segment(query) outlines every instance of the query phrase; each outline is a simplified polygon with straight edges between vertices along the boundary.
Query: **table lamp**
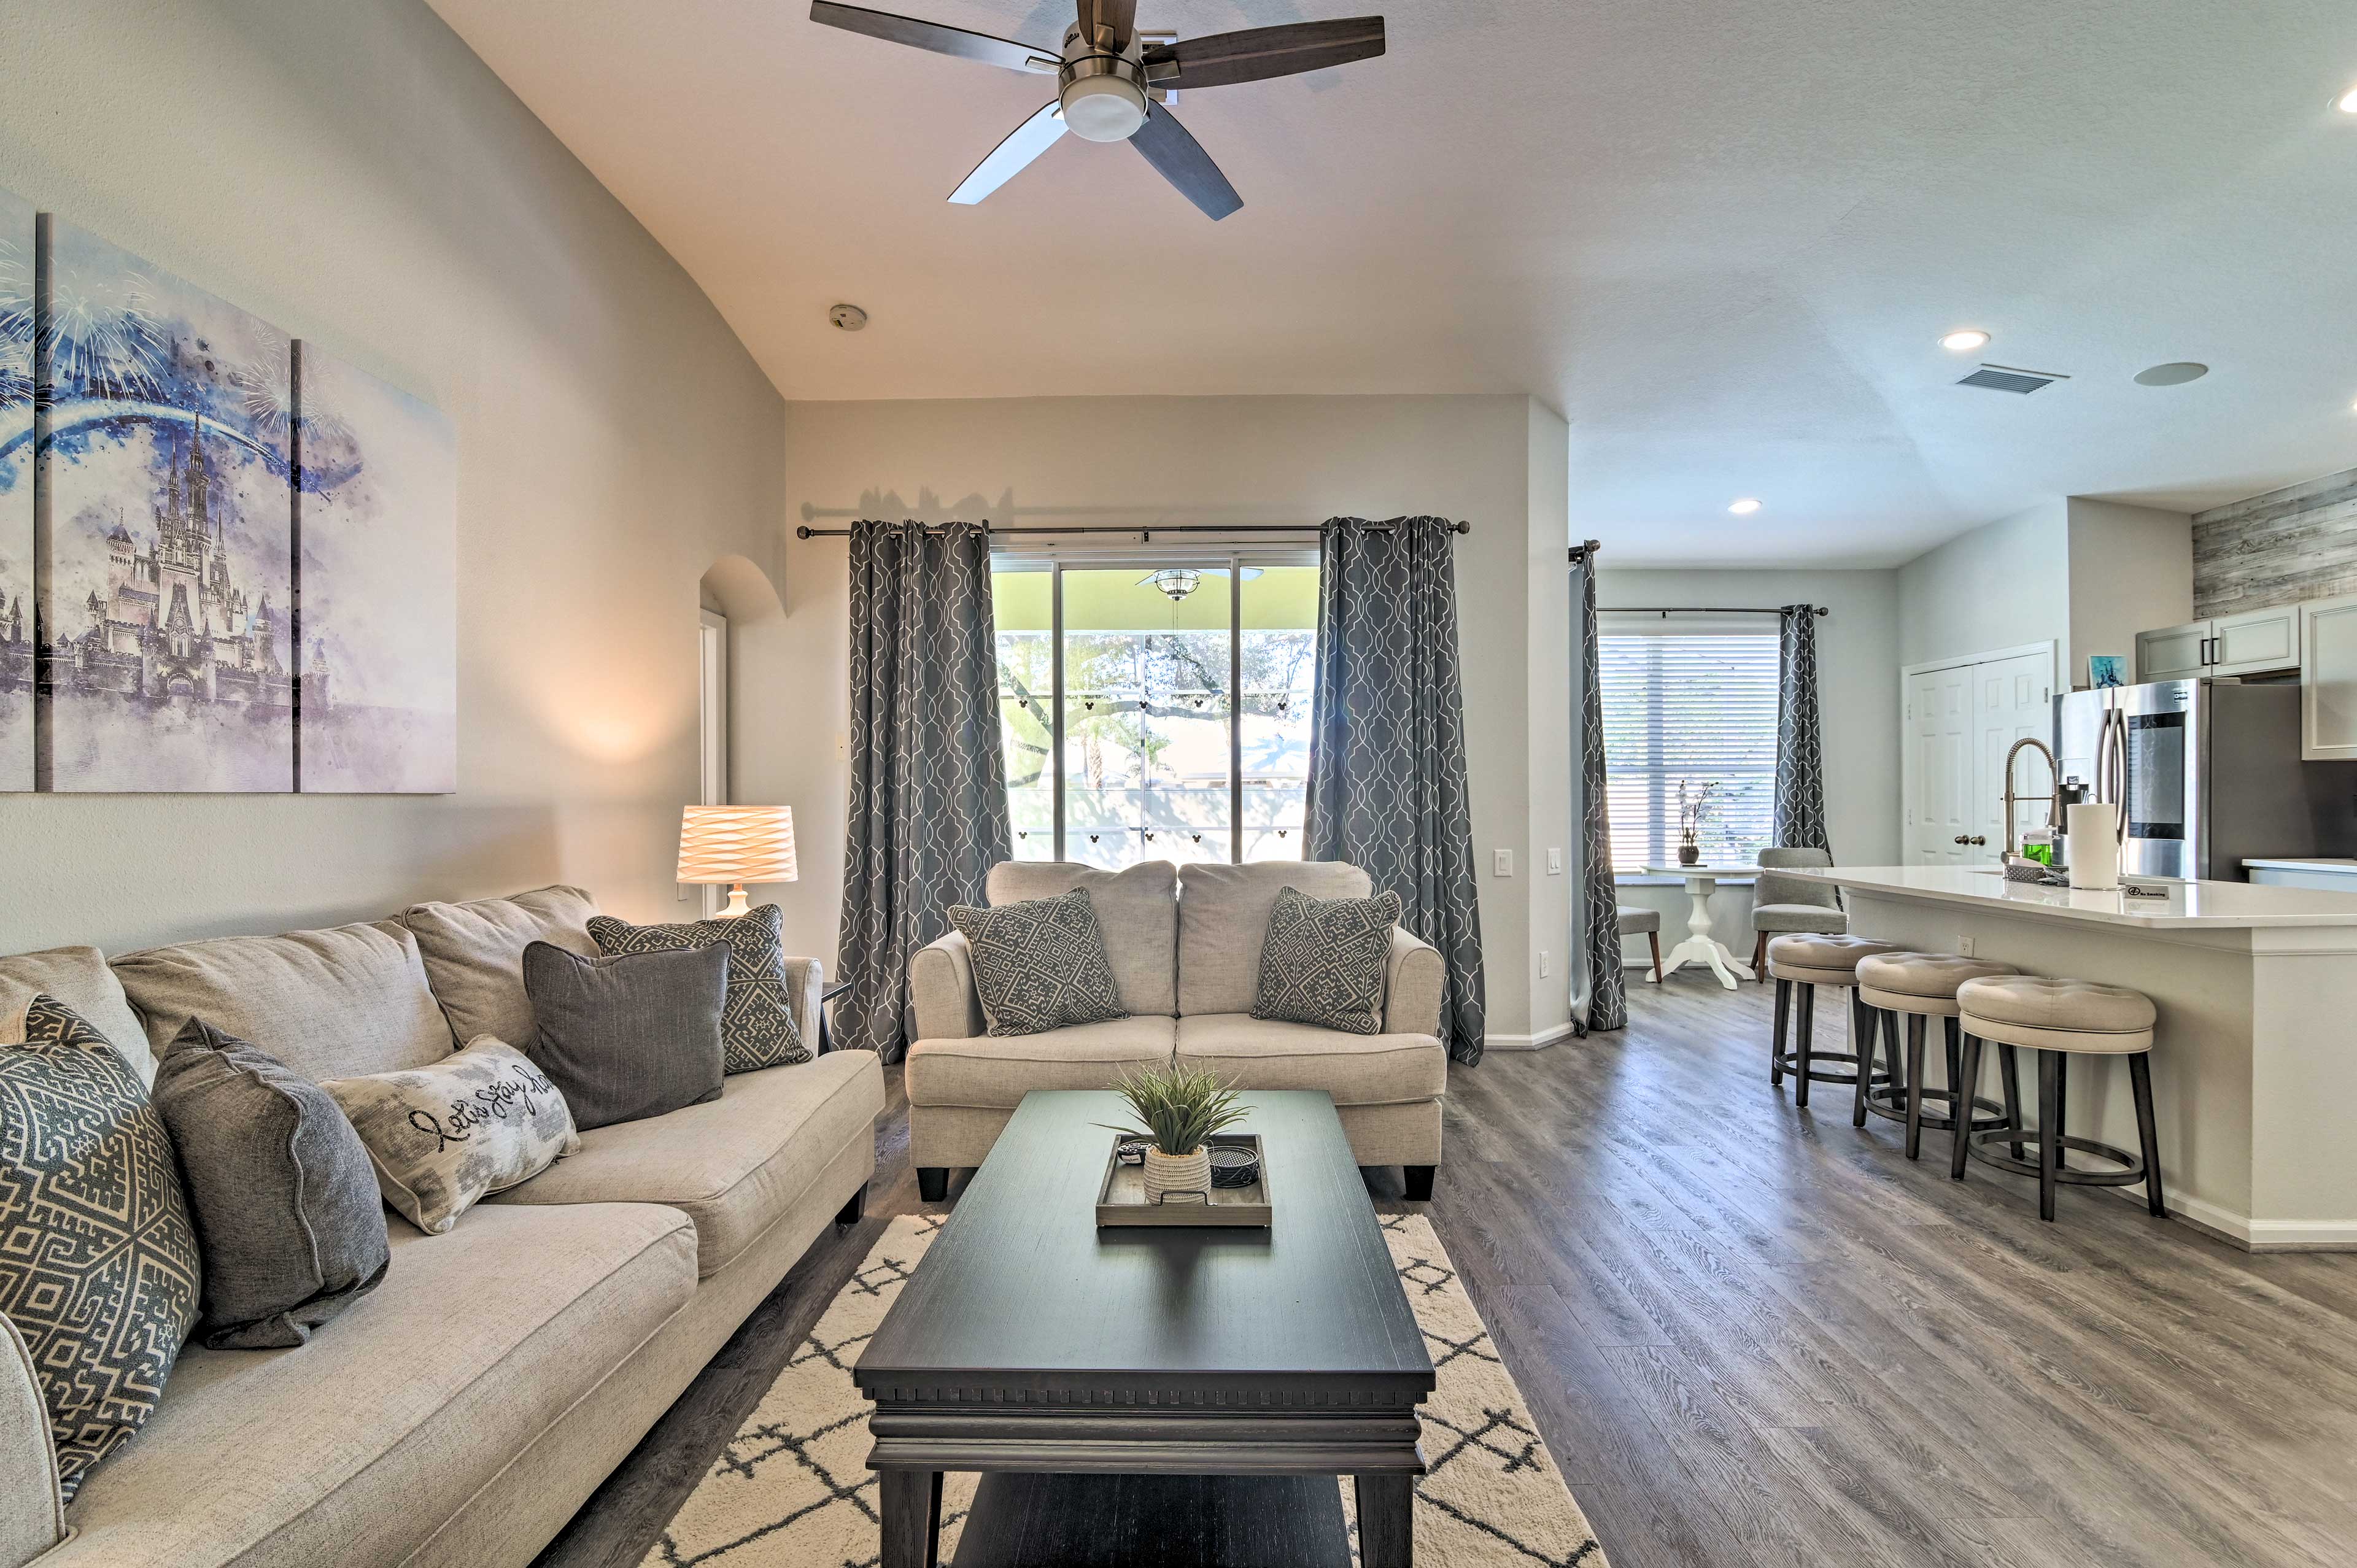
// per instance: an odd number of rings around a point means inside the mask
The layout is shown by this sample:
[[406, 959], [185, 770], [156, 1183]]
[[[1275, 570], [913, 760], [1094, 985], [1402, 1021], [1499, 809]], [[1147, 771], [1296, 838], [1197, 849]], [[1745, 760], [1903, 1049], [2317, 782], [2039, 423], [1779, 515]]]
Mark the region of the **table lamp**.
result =
[[783, 806], [690, 805], [684, 808], [681, 835], [677, 880], [683, 884], [729, 885], [730, 894], [721, 918], [743, 917], [749, 908], [744, 884], [791, 882], [798, 880], [791, 809]]

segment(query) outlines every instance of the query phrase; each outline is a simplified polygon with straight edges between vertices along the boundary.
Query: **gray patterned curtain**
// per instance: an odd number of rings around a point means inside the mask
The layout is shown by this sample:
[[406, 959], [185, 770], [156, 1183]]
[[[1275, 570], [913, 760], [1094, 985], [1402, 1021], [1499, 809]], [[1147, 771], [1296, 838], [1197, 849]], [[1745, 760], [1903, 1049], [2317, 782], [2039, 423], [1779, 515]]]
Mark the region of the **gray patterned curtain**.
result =
[[1803, 603], [1781, 607], [1778, 745], [1772, 833], [1776, 846], [1830, 849], [1825, 824], [1816, 658], [1814, 637], [1817, 618], [1813, 607]]
[[1628, 1019], [1607, 800], [1605, 747], [1598, 672], [1598, 627], [1593, 559], [1597, 547], [1592, 542], [1576, 551], [1572, 567], [1578, 643], [1570, 655], [1577, 660], [1574, 702], [1579, 774], [1576, 804], [1581, 822], [1579, 888], [1573, 904], [1573, 945], [1585, 977], [1585, 999], [1575, 998], [1573, 1012], [1577, 1035], [1622, 1029]]
[[1452, 1058], [1477, 1063], [1484, 1040], [1484, 995], [1461, 700], [1451, 527], [1444, 519], [1415, 516], [1378, 524], [1340, 517], [1325, 523], [1317, 645], [1317, 680], [1304, 858], [1353, 863], [1369, 874], [1377, 891], [1396, 891], [1404, 903], [1402, 925], [1439, 950], [1449, 968], [1440, 1027]]
[[849, 546], [850, 781], [838, 974], [853, 987], [838, 1003], [834, 1023], [840, 1046], [877, 1050], [887, 1061], [899, 1059], [906, 1047], [908, 968], [915, 950], [946, 932], [951, 904], [984, 904], [987, 872], [1011, 854], [1011, 839], [997, 697], [997, 673], [987, 543], [982, 529], [958, 522], [931, 533], [917, 522], [854, 524]]

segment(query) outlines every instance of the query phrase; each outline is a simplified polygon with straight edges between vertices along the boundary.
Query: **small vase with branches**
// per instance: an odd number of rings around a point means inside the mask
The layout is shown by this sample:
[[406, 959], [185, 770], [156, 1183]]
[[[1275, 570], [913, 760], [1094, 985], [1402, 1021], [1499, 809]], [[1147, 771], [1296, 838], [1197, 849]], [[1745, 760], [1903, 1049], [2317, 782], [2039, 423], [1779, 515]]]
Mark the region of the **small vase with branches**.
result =
[[1677, 785], [1680, 832], [1678, 856], [1681, 865], [1695, 865], [1700, 863], [1699, 830], [1716, 806], [1715, 799], [1720, 788], [1720, 780], [1711, 780], [1694, 785], [1682, 779]]
[[1200, 1193], [1207, 1202], [1211, 1186], [1208, 1140], [1213, 1134], [1243, 1120], [1248, 1112], [1239, 1104], [1236, 1088], [1209, 1070], [1176, 1066], [1125, 1074], [1114, 1087], [1139, 1125], [1110, 1129], [1148, 1140], [1143, 1172], [1146, 1202], [1159, 1204], [1167, 1193]]

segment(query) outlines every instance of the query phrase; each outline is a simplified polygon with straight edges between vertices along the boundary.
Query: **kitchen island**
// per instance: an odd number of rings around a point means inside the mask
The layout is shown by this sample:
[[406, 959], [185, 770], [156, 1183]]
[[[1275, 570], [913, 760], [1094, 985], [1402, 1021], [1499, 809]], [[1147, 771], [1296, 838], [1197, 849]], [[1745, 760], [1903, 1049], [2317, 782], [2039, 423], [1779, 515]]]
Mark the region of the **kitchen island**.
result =
[[[1996, 867], [1889, 866], [1806, 871], [1846, 890], [1852, 933], [1922, 950], [1960, 953], [2012, 963], [2026, 973], [2126, 986], [2150, 996], [2158, 1013], [2151, 1058], [2167, 1206], [2184, 1219], [2252, 1251], [2357, 1250], [2357, 893], [2241, 883], [2126, 879], [2163, 896], [2149, 897], [2007, 882]], [[2136, 1144], [2126, 1060], [2080, 1055], [2071, 1061], [2070, 1132], [2126, 1147]], [[2064, 1205], [2125, 1190], [2066, 1187]], [[2010, 1179], [1975, 1163], [1967, 1179]]]

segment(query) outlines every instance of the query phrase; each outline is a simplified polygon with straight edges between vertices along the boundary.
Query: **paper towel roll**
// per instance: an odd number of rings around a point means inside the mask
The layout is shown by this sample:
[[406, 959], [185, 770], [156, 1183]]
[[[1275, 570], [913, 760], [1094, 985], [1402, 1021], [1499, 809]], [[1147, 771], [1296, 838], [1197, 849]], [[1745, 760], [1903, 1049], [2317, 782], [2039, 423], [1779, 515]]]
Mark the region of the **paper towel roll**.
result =
[[2112, 804], [2090, 802], [2067, 807], [2067, 826], [2070, 846], [2069, 883], [2072, 887], [2096, 890], [2111, 890], [2118, 888], [2119, 846], [2117, 839], [2117, 808]]

